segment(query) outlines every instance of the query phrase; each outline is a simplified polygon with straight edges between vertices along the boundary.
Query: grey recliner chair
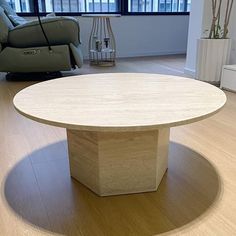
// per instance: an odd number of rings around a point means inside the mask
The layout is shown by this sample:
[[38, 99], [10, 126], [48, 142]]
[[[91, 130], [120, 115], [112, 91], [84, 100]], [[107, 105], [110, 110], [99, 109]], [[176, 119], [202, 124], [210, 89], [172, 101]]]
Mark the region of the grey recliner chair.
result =
[[83, 63], [83, 57], [80, 46], [80, 29], [78, 21], [74, 18], [70, 17], [46, 17], [42, 18], [42, 25], [50, 44], [48, 46], [47, 41], [39, 24], [39, 20], [27, 21], [23, 18], [16, 15], [16, 14], [10, 6], [5, 0], [0, 0], [0, 72], [16, 72], [14, 73], [43, 72], [68, 71], [72, 68], [81, 67]]

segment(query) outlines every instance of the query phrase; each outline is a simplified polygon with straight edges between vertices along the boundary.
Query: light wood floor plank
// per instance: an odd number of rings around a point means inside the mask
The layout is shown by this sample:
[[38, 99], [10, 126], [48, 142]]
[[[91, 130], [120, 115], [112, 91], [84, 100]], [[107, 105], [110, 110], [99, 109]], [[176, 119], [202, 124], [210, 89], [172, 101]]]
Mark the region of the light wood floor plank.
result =
[[[0, 236], [47, 235], [95, 236], [123, 236], [180, 235], [213, 236], [236, 235], [236, 97], [235, 93], [226, 92], [228, 100], [226, 105], [221, 112], [206, 120], [192, 124], [171, 129], [171, 135], [169, 167], [157, 192], [100, 198], [78, 182], [70, 178], [65, 130], [37, 123], [21, 116], [14, 110], [12, 102], [13, 96], [21, 89], [36, 82], [14, 82], [6, 81], [1, 73], [0, 78], [0, 184], [1, 188], [0, 203]], [[113, 68], [101, 68], [91, 67], [87, 64], [81, 69], [64, 75], [111, 72], [139, 72], [162, 73], [177, 75], [183, 75], [185, 56], [167, 56], [165, 57], [154, 57], [127, 59], [118, 60], [117, 66]]]

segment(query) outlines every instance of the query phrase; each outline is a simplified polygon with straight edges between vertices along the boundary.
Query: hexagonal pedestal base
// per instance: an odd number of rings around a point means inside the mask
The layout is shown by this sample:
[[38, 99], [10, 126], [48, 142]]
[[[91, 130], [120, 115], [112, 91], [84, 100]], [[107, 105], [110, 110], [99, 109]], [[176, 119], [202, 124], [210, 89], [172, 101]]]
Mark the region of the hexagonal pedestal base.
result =
[[162, 178], [166, 171], [168, 163], [169, 127], [161, 130], [138, 132], [98, 132], [67, 130], [69, 153], [70, 166], [71, 176], [86, 186], [100, 196], [116, 195], [143, 192], [155, 191], [160, 183]]

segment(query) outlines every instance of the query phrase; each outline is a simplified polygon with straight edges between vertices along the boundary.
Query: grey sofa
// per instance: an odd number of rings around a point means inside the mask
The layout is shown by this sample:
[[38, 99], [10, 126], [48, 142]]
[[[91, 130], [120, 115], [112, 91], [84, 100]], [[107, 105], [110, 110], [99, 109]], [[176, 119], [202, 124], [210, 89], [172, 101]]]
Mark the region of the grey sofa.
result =
[[35, 72], [44, 72], [67, 71], [72, 69], [70, 68], [81, 67], [83, 63], [83, 57], [80, 46], [80, 29], [78, 21], [74, 18], [68, 17], [45, 17], [41, 19], [43, 28], [48, 38], [51, 50], [50, 50], [39, 24], [38, 20], [31, 21], [27, 21], [23, 18], [17, 16], [8, 3], [4, 0], [0, 0], [0, 72], [18, 72], [22, 73]]

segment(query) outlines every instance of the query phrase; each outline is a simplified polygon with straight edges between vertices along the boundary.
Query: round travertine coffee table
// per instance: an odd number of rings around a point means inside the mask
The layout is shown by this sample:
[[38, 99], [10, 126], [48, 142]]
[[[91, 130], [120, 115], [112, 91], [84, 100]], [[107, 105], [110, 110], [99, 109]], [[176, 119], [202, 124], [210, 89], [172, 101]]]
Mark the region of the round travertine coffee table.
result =
[[186, 124], [204, 119], [214, 114], [222, 108], [226, 101], [226, 96], [221, 90], [209, 84], [191, 79], [167, 75], [149, 74], [99, 74], [70, 77], [39, 83], [22, 90], [15, 96], [14, 101], [15, 108], [23, 115], [38, 122], [66, 128], [67, 132], [71, 176], [78, 180], [100, 196], [123, 194], [152, 191], [156, 190], [167, 168], [168, 162], [168, 148], [170, 127]]

